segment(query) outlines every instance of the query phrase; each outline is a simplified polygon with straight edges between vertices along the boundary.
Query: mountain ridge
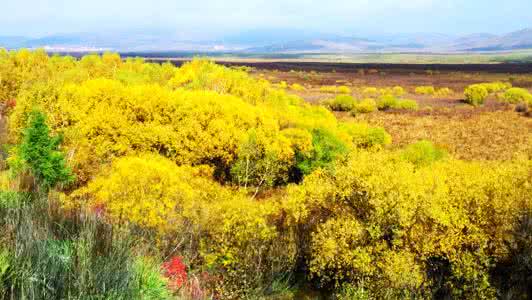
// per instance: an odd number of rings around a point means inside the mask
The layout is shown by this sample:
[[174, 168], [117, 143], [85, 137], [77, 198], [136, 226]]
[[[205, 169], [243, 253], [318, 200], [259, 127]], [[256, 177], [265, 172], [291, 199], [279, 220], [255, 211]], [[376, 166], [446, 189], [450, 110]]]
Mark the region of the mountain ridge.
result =
[[308, 52], [325, 53], [411, 52], [461, 52], [504, 51], [524, 49], [532, 49], [532, 28], [526, 28], [501, 35], [497, 35], [489, 33], [479, 33], [457, 36], [435, 33], [393, 34], [381, 35], [375, 35], [370, 37], [321, 33], [294, 29], [267, 29], [246, 31], [211, 40], [199, 40], [185, 39], [176, 34], [169, 32], [131, 32], [81, 33], [57, 34], [36, 38], [27, 38], [20, 36], [0, 36], [0, 47], [11, 49], [26, 48], [43, 48], [50, 52], [59, 51], [128, 51], [186, 51], [207, 52], [211, 51], [226, 52], [261, 53], [304, 53]]

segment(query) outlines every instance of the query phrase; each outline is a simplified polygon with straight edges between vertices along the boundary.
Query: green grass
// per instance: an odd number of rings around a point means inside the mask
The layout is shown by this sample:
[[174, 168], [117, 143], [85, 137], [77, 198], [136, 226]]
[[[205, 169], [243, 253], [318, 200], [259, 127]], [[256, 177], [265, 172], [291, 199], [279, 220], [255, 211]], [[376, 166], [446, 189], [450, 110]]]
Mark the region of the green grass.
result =
[[[233, 62], [264, 62], [279, 61], [302, 62], [326, 62], [349, 63], [389, 63], [412, 64], [479, 64], [502, 63], [532, 63], [532, 49], [521, 50], [494, 52], [458, 53], [364, 53], [342, 54], [314, 53], [253, 53], [249, 54], [239, 53], [204, 53], [200, 56], [220, 61]], [[189, 59], [198, 55], [198, 53], [165, 53], [159, 58], [152, 57], [152, 59], [166, 60], [169, 58], [178, 60], [181, 59]], [[142, 52], [137, 54], [142, 56]]]

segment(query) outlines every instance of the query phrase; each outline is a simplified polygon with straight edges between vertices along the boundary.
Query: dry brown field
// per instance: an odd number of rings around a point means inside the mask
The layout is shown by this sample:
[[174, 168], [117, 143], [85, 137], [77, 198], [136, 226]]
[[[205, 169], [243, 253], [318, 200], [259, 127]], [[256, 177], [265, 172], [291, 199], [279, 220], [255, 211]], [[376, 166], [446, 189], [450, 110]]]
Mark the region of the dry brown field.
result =
[[[357, 99], [365, 98], [361, 91], [366, 87], [389, 88], [400, 85], [405, 91], [403, 98], [415, 100], [419, 106], [418, 111], [381, 111], [353, 116], [348, 112], [334, 112], [341, 120], [365, 122], [384, 127], [392, 136], [392, 147], [398, 148], [419, 140], [426, 139], [448, 150], [455, 158], [471, 160], [479, 159], [483, 160], [510, 159], [518, 155], [532, 156], [532, 120], [529, 113], [516, 112], [516, 105], [504, 104], [494, 96], [490, 96], [484, 105], [476, 107], [464, 103], [463, 91], [469, 84], [500, 81], [509, 82], [515, 87], [521, 87], [532, 91], [532, 73], [520, 72], [524, 69], [519, 69], [516, 73], [501, 72], [495, 68], [479, 71], [463, 70], [465, 71], [421, 69], [418, 65], [414, 69], [394, 68], [357, 68], [336, 70], [328, 68], [298, 68], [296, 64], [292, 70], [287, 70], [286, 65], [281, 66], [282, 69], [274, 69], [275, 65], [268, 65], [263, 69], [256, 67], [252, 69], [252, 74], [258, 78], [263, 78], [277, 84], [284, 81], [288, 86], [287, 90], [301, 97], [312, 104], [319, 105], [336, 95], [320, 91], [321, 86], [348, 86], [351, 90], [351, 95]], [[414, 90], [420, 86], [432, 86], [436, 89], [449, 88], [453, 90], [452, 94], [444, 96], [418, 95]], [[293, 84], [304, 86], [305, 90], [294, 90], [289, 87]]]

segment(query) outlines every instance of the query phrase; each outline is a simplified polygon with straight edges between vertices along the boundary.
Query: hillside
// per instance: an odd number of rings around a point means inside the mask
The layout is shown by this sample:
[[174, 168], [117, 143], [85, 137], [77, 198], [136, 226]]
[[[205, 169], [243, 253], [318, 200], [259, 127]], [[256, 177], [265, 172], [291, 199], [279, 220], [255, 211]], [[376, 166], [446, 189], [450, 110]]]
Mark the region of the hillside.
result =
[[190, 38], [174, 31], [118, 32], [59, 34], [37, 38], [13, 37], [0, 37], [0, 46], [8, 48], [44, 48], [48, 51], [54, 52], [69, 51], [104, 51], [108, 50], [124, 52], [131, 51], [192, 51], [197, 53], [208, 52], [225, 52], [245, 54], [254, 54], [317, 53], [341, 54], [346, 53], [388, 53], [392, 52], [419, 53], [437, 52], [442, 53], [490, 51], [506, 51], [532, 48], [532, 29], [526, 29], [502, 35], [496, 35], [488, 33], [479, 33], [460, 36], [455, 36], [433, 33], [394, 34], [367, 36], [362, 36], [331, 34], [310, 31], [287, 29], [265, 29], [246, 31], [216, 38]]

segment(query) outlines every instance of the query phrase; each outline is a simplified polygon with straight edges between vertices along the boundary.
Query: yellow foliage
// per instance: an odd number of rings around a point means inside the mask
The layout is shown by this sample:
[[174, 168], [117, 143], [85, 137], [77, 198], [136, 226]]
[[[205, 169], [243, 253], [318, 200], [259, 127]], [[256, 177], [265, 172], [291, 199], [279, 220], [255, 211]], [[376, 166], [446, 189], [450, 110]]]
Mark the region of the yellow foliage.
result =
[[434, 87], [432, 86], [420, 86], [415, 88], [415, 93], [419, 95], [434, 95], [436, 91]]
[[[227, 68], [206, 60], [196, 59], [177, 68], [170, 64], [149, 64], [140, 59], [122, 60], [117, 54], [89, 55], [78, 60], [68, 57], [49, 57], [42, 51], [0, 52], [0, 102], [17, 101], [9, 110], [9, 135], [13, 143], [18, 143], [29, 112], [36, 107], [46, 113], [51, 130], [64, 136], [63, 149], [79, 180], [76, 189], [62, 196], [66, 204], [73, 206], [87, 205], [98, 209], [114, 224], [143, 228], [155, 234], [145, 239], [154, 239], [186, 256], [194, 270], [207, 270], [216, 277], [215, 290], [220, 298], [251, 298], [250, 293], [268, 286], [282, 275], [291, 275], [297, 265], [324, 284], [350, 284], [378, 298], [399, 298], [415, 295], [440, 283], [456, 298], [488, 298], [495, 295], [491, 279], [492, 265], [512, 259], [514, 231], [523, 215], [532, 211], [531, 160], [526, 158], [503, 161], [466, 162], [450, 158], [442, 160], [437, 150], [420, 147], [397, 152], [386, 149], [392, 138], [384, 129], [366, 124], [341, 122], [327, 109], [307, 103], [282, 89], [289, 86], [281, 81], [280, 90], [266, 80], [253, 78], [243, 69]], [[369, 87], [360, 92], [373, 97], [381, 96], [381, 103], [392, 108], [417, 108], [416, 102], [398, 99], [405, 91], [400, 87], [378, 89]], [[375, 110], [375, 100], [353, 103], [357, 112]], [[407, 123], [404, 114], [378, 114], [374, 117], [387, 115], [403, 128]], [[321, 87], [322, 92], [351, 93], [350, 87]], [[424, 94], [446, 95], [448, 90], [425, 87]], [[521, 123], [486, 115], [488, 119], [519, 127]], [[416, 139], [425, 138], [423, 130], [410, 130]], [[468, 141], [462, 147], [470, 147], [475, 138], [462, 134]], [[428, 275], [450, 272], [448, 277], [435, 278]], [[401, 146], [408, 139], [396, 134]], [[503, 89], [502, 85], [495, 84], [488, 89]], [[506, 147], [512, 137], [504, 137]], [[265, 187], [274, 189], [259, 193]]]
[[[449, 160], [435, 162], [429, 166], [420, 168], [402, 159], [398, 153], [382, 151], [364, 151], [354, 153], [345, 164], [339, 166], [330, 174], [317, 171], [306, 178], [302, 186], [291, 188], [283, 206], [288, 216], [287, 224], [301, 224], [317, 230], [311, 233], [310, 273], [324, 281], [343, 282], [358, 282], [363, 279], [383, 288], [414, 290], [429, 279], [423, 270], [430, 260], [436, 258], [446, 260], [451, 264], [454, 278], [465, 283], [457, 292], [463, 292], [470, 296], [491, 294], [491, 288], [488, 281], [486, 259], [497, 261], [506, 259], [510, 249], [506, 241], [524, 213], [531, 211], [532, 184], [530, 180], [531, 163], [527, 160], [503, 163], [484, 163]], [[449, 285], [453, 279], [448, 277]]]
[[355, 104], [351, 114], [355, 115], [359, 113], [369, 113], [373, 112], [377, 110], [377, 103], [374, 99], [368, 98], [362, 100]]
[[441, 88], [436, 90], [434, 94], [435, 97], [447, 97], [453, 94], [455, 92], [452, 89], [448, 88], [444, 87], [446, 88]]
[[[101, 207], [112, 220], [117, 223], [132, 223], [143, 227], [155, 229], [162, 234], [178, 231], [182, 227], [183, 217], [189, 214], [196, 201], [204, 200], [215, 201], [217, 197], [221, 197], [220, 187], [210, 180], [201, 177], [202, 173], [209, 173], [209, 169], [194, 168], [185, 166], [179, 167], [169, 160], [157, 155], [148, 154], [135, 157], [125, 157], [115, 161], [110, 168], [106, 169], [94, 179], [85, 187], [71, 195], [71, 199], [78, 201], [86, 199], [88, 206]], [[69, 203], [73, 206], [77, 203]]]
[[290, 84], [290, 89], [296, 91], [304, 91], [305, 89], [306, 88], [299, 84], [295, 83], [291, 85]]
[[[108, 54], [103, 56], [87, 56], [78, 63], [91, 76], [108, 77], [87, 80], [81, 83], [67, 83], [60, 85], [37, 84], [23, 91], [10, 118], [11, 135], [13, 142], [17, 142], [29, 112], [36, 106], [47, 113], [51, 129], [65, 136], [64, 144], [70, 162], [78, 177], [78, 182], [82, 184], [99, 171], [100, 166], [118, 157], [143, 152], [155, 152], [167, 157], [179, 164], [209, 164], [217, 169], [217, 174], [224, 174], [236, 160], [247, 159], [241, 149], [252, 129], [260, 146], [255, 159], [268, 156], [280, 164], [269, 182], [286, 181], [288, 171], [294, 163], [295, 144], [279, 133], [282, 129], [297, 128], [307, 131], [307, 137], [314, 128], [325, 128], [339, 136], [345, 135], [334, 115], [322, 108], [303, 103], [300, 98], [272, 88], [267, 82], [254, 80], [246, 72], [228, 69], [207, 61], [195, 60], [174, 71], [173, 78], [169, 80], [170, 90], [158, 84], [133, 84], [133, 80], [121, 78], [125, 69], [143, 72], [142, 62], [129, 60], [124, 63], [115, 55]], [[139, 82], [165, 81], [153, 75]], [[169, 79], [167, 67], [161, 67], [162, 76]], [[263, 172], [272, 172], [263, 168]], [[108, 79], [117, 77], [122, 79]]]
[[320, 88], [320, 92], [328, 93], [343, 94], [351, 94], [351, 90], [349, 87], [345, 86], [321, 86]]
[[[177, 162], [190, 164], [211, 163], [225, 166], [235, 159], [239, 142], [250, 128], [260, 128], [265, 138], [277, 136], [279, 128], [274, 119], [265, 112], [233, 96], [206, 92], [169, 91], [155, 85], [143, 85], [127, 87], [117, 81], [105, 79], [96, 79], [77, 85], [66, 85], [55, 97], [48, 97], [32, 94], [25, 98], [21, 98], [10, 120], [14, 133], [19, 133], [28, 112], [36, 101], [46, 108], [52, 128], [63, 133], [65, 137], [65, 146], [73, 151], [70, 161], [82, 180], [97, 170], [91, 170], [95, 158], [102, 162], [110, 161], [114, 157], [121, 156], [140, 151], [154, 151], [171, 158]], [[55, 102], [48, 107], [48, 98], [52, 98]]]
[[380, 95], [379, 90], [375, 87], [367, 87], [362, 90], [362, 95], [365, 97], [376, 97]]

